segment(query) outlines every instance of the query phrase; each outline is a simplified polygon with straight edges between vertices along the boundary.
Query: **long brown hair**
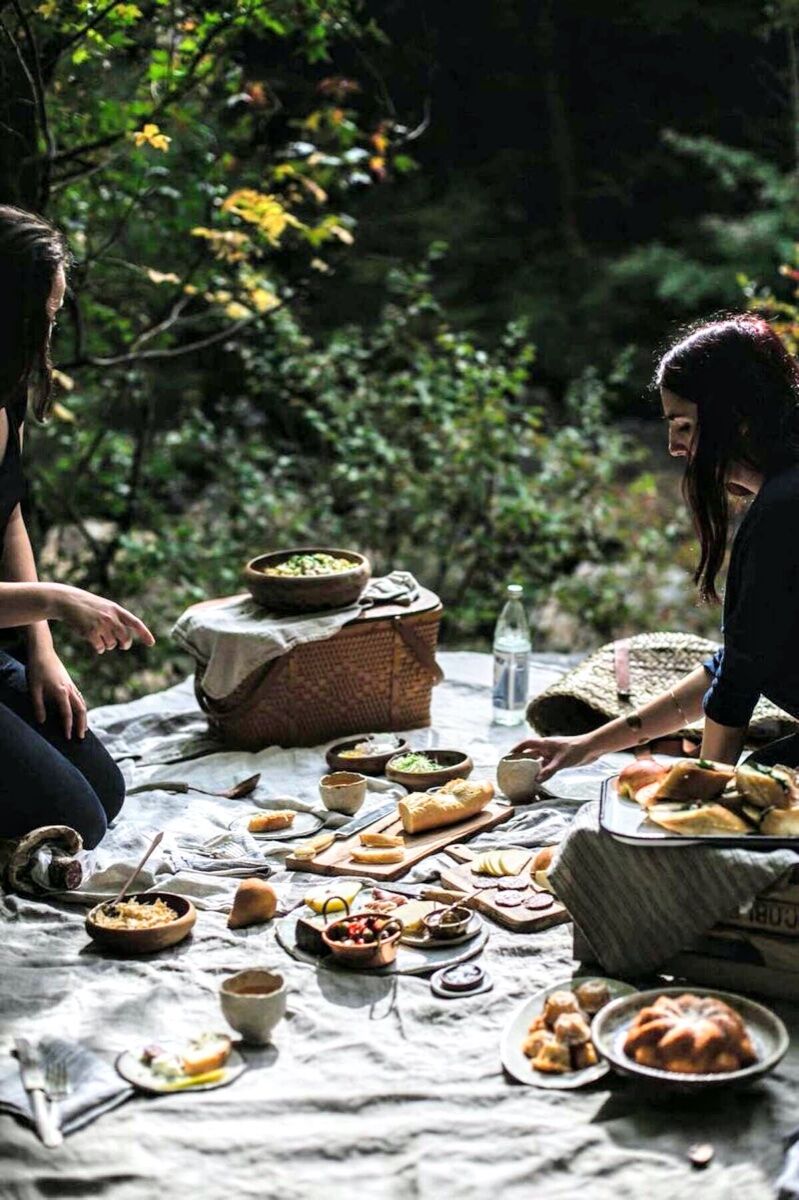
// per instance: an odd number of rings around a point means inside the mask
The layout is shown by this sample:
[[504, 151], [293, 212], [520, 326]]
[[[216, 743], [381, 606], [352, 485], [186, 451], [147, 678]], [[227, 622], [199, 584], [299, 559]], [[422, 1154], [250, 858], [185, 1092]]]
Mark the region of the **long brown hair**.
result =
[[700, 543], [700, 556], [694, 577], [704, 600], [719, 601], [715, 584], [725, 556], [729, 527], [728, 477], [731, 466], [736, 462], [769, 476], [799, 460], [799, 365], [766, 320], [754, 314], [734, 314], [695, 326], [662, 356], [653, 383], [698, 406], [697, 438], [683, 478], [683, 493], [690, 508]]
[[3, 298], [4, 310], [0, 324], [0, 408], [10, 403], [22, 406], [29, 398], [36, 418], [44, 422], [52, 405], [52, 365], [50, 359], [50, 336], [52, 324], [47, 304], [59, 266], [69, 267], [69, 253], [63, 234], [41, 216], [7, 205], [0, 205], [0, 294]]

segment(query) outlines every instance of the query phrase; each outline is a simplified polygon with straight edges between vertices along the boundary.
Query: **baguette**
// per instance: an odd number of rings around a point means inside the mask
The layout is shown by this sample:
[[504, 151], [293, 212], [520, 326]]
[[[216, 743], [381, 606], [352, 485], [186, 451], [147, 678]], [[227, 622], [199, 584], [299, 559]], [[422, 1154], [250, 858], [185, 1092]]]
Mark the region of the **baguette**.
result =
[[294, 810], [273, 810], [254, 814], [250, 817], [247, 828], [252, 833], [277, 831], [288, 828], [293, 824], [296, 814]]
[[435, 793], [413, 793], [398, 802], [398, 809], [404, 831], [410, 835], [460, 822], [480, 813], [493, 798], [494, 788], [490, 782], [474, 783], [462, 780], [453, 780]]
[[316, 855], [329, 847], [335, 840], [334, 833], [324, 832], [318, 834], [311, 838], [297, 843], [291, 848], [291, 856], [301, 860], [312, 860]]
[[366, 832], [360, 834], [360, 842], [363, 847], [383, 848], [400, 847], [404, 845], [404, 838], [400, 835], [390, 835], [383, 833], [370, 833]]
[[405, 850], [393, 848], [365, 848], [358, 850], [353, 850], [350, 856], [354, 862], [373, 864], [390, 864], [403, 862]]

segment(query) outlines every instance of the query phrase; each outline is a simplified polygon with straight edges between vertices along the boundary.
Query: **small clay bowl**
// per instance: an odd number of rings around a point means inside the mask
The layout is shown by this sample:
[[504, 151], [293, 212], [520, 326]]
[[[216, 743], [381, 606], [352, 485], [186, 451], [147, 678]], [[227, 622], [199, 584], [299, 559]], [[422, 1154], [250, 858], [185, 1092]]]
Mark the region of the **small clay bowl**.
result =
[[95, 918], [106, 902], [91, 909], [86, 918], [85, 925], [87, 933], [101, 947], [122, 956], [144, 955], [157, 952], [179, 943], [190, 934], [197, 917], [196, 909], [188, 899], [180, 895], [164, 891], [131, 894], [124, 899], [148, 903], [160, 899], [178, 914], [176, 919], [154, 927], [138, 929], [115, 929], [98, 924]]
[[386, 777], [393, 782], [399, 783], [414, 792], [421, 792], [444, 784], [454, 779], [467, 779], [473, 769], [473, 763], [470, 757], [461, 751], [436, 749], [423, 751], [426, 757], [440, 765], [435, 771], [402, 771], [391, 765], [400, 754], [394, 755], [387, 765], [385, 771]]
[[[312, 612], [351, 606], [358, 600], [365, 590], [371, 577], [371, 564], [365, 556], [354, 551], [323, 547], [299, 547], [288, 550], [264, 554], [251, 559], [243, 569], [244, 581], [254, 600], [259, 604], [274, 612]], [[350, 561], [352, 568], [324, 575], [284, 576], [264, 574], [266, 568], [275, 567], [296, 554], [309, 554], [322, 553]]]
[[[472, 912], [463, 905], [455, 905], [450, 908], [437, 910], [424, 917], [422, 923], [431, 938], [436, 941], [445, 941], [459, 937], [464, 934], [472, 918]], [[447, 914], [451, 918], [442, 923], [442, 918]]]
[[319, 794], [326, 808], [330, 811], [352, 816], [362, 807], [366, 794], [367, 786], [365, 777], [360, 773], [350, 770], [334, 772], [321, 778], [319, 785]]
[[384, 774], [385, 768], [390, 759], [400, 754], [408, 753], [410, 747], [406, 740], [401, 740], [399, 746], [384, 754], [372, 755], [360, 755], [356, 757], [342, 757], [342, 752], [354, 748], [357, 744], [366, 739], [362, 737], [340, 742], [329, 748], [326, 754], [326, 762], [331, 771], [355, 771], [367, 776], [380, 776]]
[[322, 940], [334, 959], [342, 965], [362, 969], [373, 969], [389, 965], [395, 961], [402, 932], [402, 925], [398, 921], [395, 931], [373, 943], [362, 945], [347, 944], [330, 937], [331, 931], [341, 927], [346, 927], [354, 917], [362, 914], [354, 914], [337, 920], [321, 930]]

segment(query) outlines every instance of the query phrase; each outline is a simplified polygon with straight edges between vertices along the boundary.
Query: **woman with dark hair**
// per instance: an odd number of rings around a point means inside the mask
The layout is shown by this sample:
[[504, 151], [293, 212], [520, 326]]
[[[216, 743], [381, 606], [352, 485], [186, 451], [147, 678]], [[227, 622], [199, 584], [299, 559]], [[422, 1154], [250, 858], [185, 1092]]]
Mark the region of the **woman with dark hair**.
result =
[[0, 630], [12, 631], [19, 641], [0, 650], [0, 838], [17, 838], [41, 826], [62, 824], [78, 830], [87, 848], [95, 847], [124, 802], [124, 785], [120, 772], [99, 741], [88, 731], [84, 700], [55, 651], [48, 622], [62, 620], [99, 652], [129, 648], [135, 635], [146, 645], [153, 645], [153, 635], [136, 616], [111, 601], [78, 588], [39, 581], [21, 509], [24, 487], [22, 464], [23, 428], [28, 405], [40, 421], [46, 420], [51, 404], [52, 374], [49, 353], [51, 332], [64, 298], [69, 254], [62, 234], [42, 218], [14, 207], [0, 205], [0, 294], [4, 299], [0, 332]]
[[[700, 555], [694, 578], [704, 601], [718, 601], [716, 582], [726, 551], [730, 517], [730, 496], [752, 499], [731, 548], [723, 610], [724, 647], [676, 686], [632, 714], [575, 737], [530, 738], [518, 746], [543, 758], [542, 782], [561, 769], [592, 762], [602, 754], [630, 748], [674, 732], [705, 715], [702, 757], [734, 764], [740, 755], [753, 708], [761, 694], [799, 719], [799, 366], [765, 320], [747, 313], [700, 324], [671, 347], [661, 359], [654, 377], [669, 430], [669, 454], [686, 459], [683, 489], [699, 537]], [[757, 752], [759, 762], [799, 765], [799, 735], [792, 735]]]

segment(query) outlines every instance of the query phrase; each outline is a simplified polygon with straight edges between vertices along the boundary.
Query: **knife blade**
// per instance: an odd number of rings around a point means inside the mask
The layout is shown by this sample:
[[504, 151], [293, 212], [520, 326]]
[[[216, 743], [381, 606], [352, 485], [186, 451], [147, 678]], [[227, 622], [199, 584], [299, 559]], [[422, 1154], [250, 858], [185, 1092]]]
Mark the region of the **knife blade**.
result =
[[348, 837], [396, 810], [397, 804], [396, 799], [380, 807], [361, 814], [337, 829], [334, 833], [334, 840], [339, 840]]
[[36, 1130], [43, 1144], [50, 1149], [62, 1145], [63, 1136], [47, 1104], [45, 1079], [38, 1050], [26, 1038], [18, 1037], [14, 1040], [22, 1084], [29, 1097]]

